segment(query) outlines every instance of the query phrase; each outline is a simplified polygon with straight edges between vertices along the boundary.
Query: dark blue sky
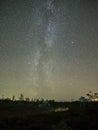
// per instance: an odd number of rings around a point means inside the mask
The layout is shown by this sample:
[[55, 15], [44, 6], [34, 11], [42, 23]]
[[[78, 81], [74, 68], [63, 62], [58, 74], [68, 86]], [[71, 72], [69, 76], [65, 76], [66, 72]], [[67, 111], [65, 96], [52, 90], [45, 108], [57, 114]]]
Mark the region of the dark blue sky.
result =
[[10, 96], [15, 95], [17, 98], [20, 93], [33, 98], [50, 98], [59, 100], [66, 99], [64, 100], [76, 99], [82, 95], [85, 95], [89, 90], [96, 91], [98, 90], [98, 14], [98, 4], [97, 0], [74, 0], [37, 0], [1, 0], [0, 3], [0, 95]]

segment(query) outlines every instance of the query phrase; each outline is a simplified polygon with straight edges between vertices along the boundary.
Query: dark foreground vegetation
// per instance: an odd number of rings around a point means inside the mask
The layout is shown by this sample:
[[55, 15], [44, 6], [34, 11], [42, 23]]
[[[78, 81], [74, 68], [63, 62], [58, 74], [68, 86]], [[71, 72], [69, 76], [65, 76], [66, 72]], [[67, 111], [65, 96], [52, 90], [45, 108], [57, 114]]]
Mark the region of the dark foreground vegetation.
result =
[[[57, 102], [51, 101], [47, 104], [45, 104], [41, 102], [36, 102], [16, 101], [9, 101], [1, 100], [0, 103], [0, 130], [98, 130], [98, 102]], [[65, 108], [65, 110], [59, 111], [61, 110], [55, 111], [58, 108]]]

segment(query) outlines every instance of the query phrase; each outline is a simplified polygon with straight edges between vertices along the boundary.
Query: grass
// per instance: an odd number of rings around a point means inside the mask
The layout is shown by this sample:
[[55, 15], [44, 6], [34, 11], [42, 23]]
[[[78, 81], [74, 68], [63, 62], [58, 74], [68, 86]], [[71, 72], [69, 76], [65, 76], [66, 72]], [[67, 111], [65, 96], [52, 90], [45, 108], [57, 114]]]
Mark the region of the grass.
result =
[[[98, 128], [98, 102], [87, 102], [83, 103], [77, 102], [51, 102], [49, 106], [45, 105], [42, 105], [40, 108], [38, 102], [25, 102], [13, 101], [15, 102], [10, 101], [4, 102], [6, 101], [0, 101], [0, 130], [41, 130], [41, 129], [44, 130], [97, 130]], [[55, 109], [59, 107], [69, 107], [69, 111], [54, 112]]]

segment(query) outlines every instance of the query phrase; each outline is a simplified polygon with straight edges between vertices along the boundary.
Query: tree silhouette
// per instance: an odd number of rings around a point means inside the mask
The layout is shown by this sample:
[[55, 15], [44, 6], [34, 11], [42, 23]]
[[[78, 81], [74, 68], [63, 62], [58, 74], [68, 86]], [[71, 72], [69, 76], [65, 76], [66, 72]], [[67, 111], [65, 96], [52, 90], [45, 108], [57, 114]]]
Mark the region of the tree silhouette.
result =
[[31, 100], [29, 99], [31, 98], [27, 97], [26, 96], [25, 101], [29, 102]]
[[90, 92], [86, 94], [89, 100], [93, 97], [93, 95], [92, 91], [88, 91]]
[[22, 101], [24, 101], [24, 95], [22, 94], [20, 94], [19, 100]]
[[12, 101], [15, 101], [15, 96], [13, 96], [12, 99]]

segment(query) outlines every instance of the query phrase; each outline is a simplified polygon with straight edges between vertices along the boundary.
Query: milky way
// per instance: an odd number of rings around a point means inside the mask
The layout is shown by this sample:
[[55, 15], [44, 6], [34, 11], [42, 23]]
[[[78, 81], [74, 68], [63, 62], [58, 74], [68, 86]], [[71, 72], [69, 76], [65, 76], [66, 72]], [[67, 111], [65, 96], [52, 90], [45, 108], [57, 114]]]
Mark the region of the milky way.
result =
[[[35, 67], [34, 67], [36, 71], [35, 72], [36, 77], [34, 77], [34, 85], [37, 86], [37, 90], [36, 90], [39, 95], [39, 93], [44, 96], [46, 94], [47, 96], [47, 91], [51, 91], [52, 73], [53, 68], [52, 57], [52, 50], [55, 38], [55, 24], [53, 16], [54, 18], [55, 14], [55, 11], [54, 13], [55, 8], [52, 1], [50, 0], [48, 1], [45, 2], [45, 3], [41, 5], [39, 9], [37, 9], [37, 11], [39, 14], [39, 16], [41, 21], [40, 23], [38, 19], [39, 26], [43, 26], [43, 30], [44, 36], [42, 38], [43, 42], [42, 40], [42, 45], [40, 46], [35, 54]], [[39, 87], [41, 87], [42, 85], [42, 89], [39, 89]], [[47, 19], [45, 19], [45, 18], [47, 14]], [[41, 10], [44, 8], [44, 11]], [[39, 43], [40, 45], [40, 40]], [[44, 23], [44, 27], [43, 25]]]

